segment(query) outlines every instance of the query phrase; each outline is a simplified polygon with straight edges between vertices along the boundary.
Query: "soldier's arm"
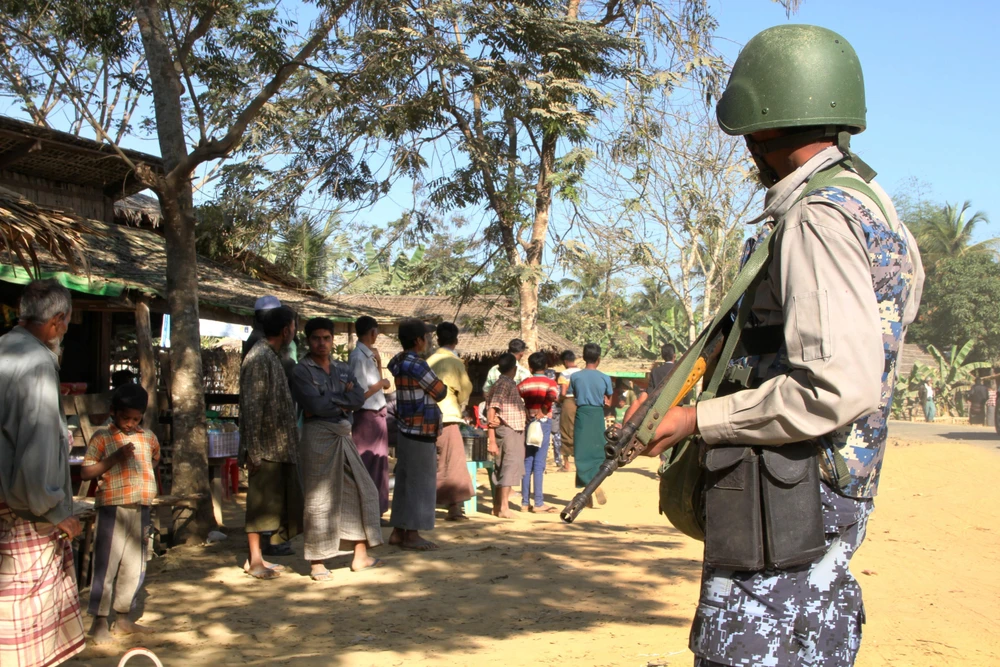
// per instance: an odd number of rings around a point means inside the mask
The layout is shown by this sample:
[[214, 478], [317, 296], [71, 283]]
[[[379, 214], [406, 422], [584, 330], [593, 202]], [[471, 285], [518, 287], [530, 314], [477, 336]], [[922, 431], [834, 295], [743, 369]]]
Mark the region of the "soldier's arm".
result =
[[879, 408], [884, 357], [879, 307], [873, 290], [868, 254], [858, 227], [832, 206], [802, 203], [792, 210], [776, 246], [776, 255], [763, 288], [770, 284], [783, 305], [784, 333], [791, 371], [767, 381], [759, 387], [697, 404], [697, 424], [706, 443], [783, 444], [821, 436]]

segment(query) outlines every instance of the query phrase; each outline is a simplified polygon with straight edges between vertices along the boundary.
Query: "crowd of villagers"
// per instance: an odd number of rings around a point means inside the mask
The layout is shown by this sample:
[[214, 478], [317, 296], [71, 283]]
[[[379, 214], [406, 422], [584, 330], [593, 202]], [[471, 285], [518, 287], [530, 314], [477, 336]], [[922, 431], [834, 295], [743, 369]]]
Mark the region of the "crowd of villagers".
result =
[[[424, 535], [434, 529], [436, 508], [445, 507], [447, 521], [467, 520], [463, 505], [476, 493], [467, 463], [462, 431], [472, 425], [486, 428], [494, 489], [493, 515], [511, 518], [511, 489], [521, 485], [521, 512], [552, 513], [558, 510], [545, 499], [542, 484], [551, 443], [556, 471], [567, 472], [574, 456], [577, 487], [586, 486], [603, 460], [605, 413], [624, 412], [624, 398], [612, 407], [612, 379], [598, 370], [601, 352], [597, 344], [584, 345], [582, 369], [571, 350], [561, 354], [563, 369], [557, 375], [544, 352], [526, 356], [525, 343], [515, 338], [486, 375], [483, 401], [475, 410], [468, 405], [474, 387], [457, 352], [459, 327], [447, 321], [433, 327], [417, 319], [400, 322], [398, 335], [402, 350], [384, 365], [377, 346], [378, 321], [365, 315], [355, 322], [357, 341], [346, 363], [334, 358], [334, 323], [327, 318], [313, 318], [303, 324], [307, 351], [297, 362], [291, 352], [299, 323], [295, 312], [270, 295], [257, 299], [254, 331], [244, 345], [240, 382], [239, 464], [247, 470], [246, 527], [249, 554], [242, 566], [247, 575], [264, 581], [279, 577], [285, 568], [264, 558], [292, 554], [288, 541], [301, 533], [312, 580], [329, 581], [328, 561], [347, 555], [352, 572], [384, 566], [369, 550], [383, 544], [383, 527], [392, 527], [387, 542], [403, 550], [432, 551], [439, 547]], [[0, 664], [20, 667], [57, 665], [80, 653], [86, 641], [74, 564], [73, 541], [82, 531], [74, 509], [69, 464], [71, 438], [59, 396], [59, 351], [73, 311], [69, 290], [53, 280], [36, 280], [27, 286], [21, 298], [18, 326], [0, 338]], [[130, 381], [113, 390], [109, 422], [89, 440], [80, 477], [97, 482], [94, 569], [88, 611], [93, 616], [89, 633], [96, 644], [112, 641], [112, 634], [151, 632], [136, 621], [138, 596], [145, 577], [151, 506], [157, 492], [155, 472], [161, 452], [156, 435], [140, 426], [150, 397], [140, 385]], [[390, 485], [390, 427], [395, 441], [395, 464]]]

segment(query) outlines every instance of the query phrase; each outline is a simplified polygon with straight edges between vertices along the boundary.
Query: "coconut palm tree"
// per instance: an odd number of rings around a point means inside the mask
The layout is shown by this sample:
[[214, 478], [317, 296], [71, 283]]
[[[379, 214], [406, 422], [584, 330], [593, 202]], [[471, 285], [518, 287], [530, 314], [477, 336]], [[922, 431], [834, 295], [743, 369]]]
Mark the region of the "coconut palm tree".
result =
[[980, 224], [989, 225], [989, 220], [986, 214], [981, 211], [970, 213], [971, 201], [966, 201], [960, 206], [947, 203], [933, 215], [919, 220], [913, 230], [926, 264], [932, 266], [943, 259], [957, 257], [969, 253], [996, 252], [1000, 239], [991, 238], [972, 245], [971, 241], [975, 228]]
[[80, 265], [87, 266], [80, 232], [92, 232], [81, 219], [63, 212], [39, 207], [15, 192], [0, 187], [0, 258], [7, 264], [18, 265], [30, 274], [40, 275], [41, 267], [38, 250], [43, 249], [55, 260], [73, 269]]

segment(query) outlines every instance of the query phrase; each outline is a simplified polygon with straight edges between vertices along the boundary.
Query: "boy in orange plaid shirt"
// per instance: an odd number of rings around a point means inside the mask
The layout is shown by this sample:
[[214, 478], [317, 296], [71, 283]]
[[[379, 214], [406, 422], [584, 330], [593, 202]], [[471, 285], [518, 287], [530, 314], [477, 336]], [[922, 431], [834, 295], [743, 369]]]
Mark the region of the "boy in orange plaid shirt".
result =
[[111, 641], [108, 619], [112, 605], [116, 613], [115, 630], [127, 634], [150, 631], [129, 619], [144, 579], [150, 523], [150, 507], [157, 493], [155, 472], [160, 456], [160, 446], [154, 433], [141, 429], [140, 424], [148, 402], [148, 394], [140, 385], [129, 383], [115, 389], [112, 399], [111, 415], [114, 423], [95, 433], [87, 448], [81, 474], [83, 480], [98, 479], [95, 505], [97, 516], [94, 550], [94, 571], [88, 612], [95, 616], [91, 630], [96, 644]]

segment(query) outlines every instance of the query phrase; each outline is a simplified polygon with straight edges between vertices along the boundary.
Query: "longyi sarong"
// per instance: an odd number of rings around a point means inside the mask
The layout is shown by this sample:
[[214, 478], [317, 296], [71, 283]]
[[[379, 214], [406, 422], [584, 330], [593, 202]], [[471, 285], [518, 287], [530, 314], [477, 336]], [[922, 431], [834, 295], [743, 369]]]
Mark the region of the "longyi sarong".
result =
[[577, 405], [573, 396], [567, 396], [562, 400], [559, 430], [561, 438], [561, 454], [565, 457], [572, 456], [574, 452], [575, 425], [577, 410]]
[[355, 412], [352, 437], [358, 453], [378, 491], [380, 514], [384, 514], [389, 508], [389, 439], [387, 425], [387, 409], [383, 408], [379, 410], [359, 410]]
[[357, 542], [364, 541], [371, 547], [382, 544], [378, 493], [351, 439], [351, 425], [345, 421], [335, 423], [319, 420], [306, 420], [299, 446], [299, 462], [303, 478], [305, 546], [304, 557], [311, 561], [328, 559], [347, 552], [341, 549], [341, 541]]
[[604, 435], [604, 411], [602, 407], [592, 406], [578, 406], [575, 417], [574, 442], [574, 451], [576, 466], [576, 484], [578, 488], [586, 486], [597, 473], [600, 466], [606, 458], [604, 449], [606, 441]]
[[425, 531], [434, 529], [436, 502], [436, 440], [413, 437], [398, 431], [397, 436], [395, 478], [389, 525], [402, 530], [414, 530]]
[[501, 424], [495, 431], [496, 440], [499, 452], [495, 460], [493, 479], [494, 485], [500, 487], [514, 487], [521, 483], [525, 468], [524, 462], [525, 456], [525, 431], [516, 431], [505, 424]]
[[437, 490], [436, 500], [438, 505], [446, 506], [463, 503], [473, 497], [474, 491], [467, 464], [463, 438], [458, 424], [452, 423], [443, 425], [436, 442], [437, 458], [437, 476], [436, 480]]
[[45, 667], [61, 664], [84, 649], [85, 639], [70, 540], [59, 537], [59, 530], [53, 526], [35, 523], [19, 518], [4, 504], [0, 502], [0, 664], [4, 667]]
[[297, 465], [292, 463], [282, 463], [263, 460], [255, 471], [248, 475], [248, 490], [246, 498], [245, 529], [246, 533], [271, 533], [270, 543], [276, 545], [290, 540], [302, 532], [303, 501]]

